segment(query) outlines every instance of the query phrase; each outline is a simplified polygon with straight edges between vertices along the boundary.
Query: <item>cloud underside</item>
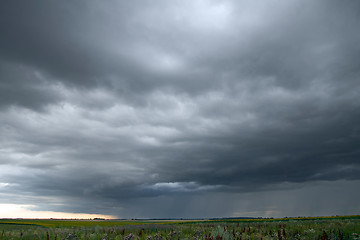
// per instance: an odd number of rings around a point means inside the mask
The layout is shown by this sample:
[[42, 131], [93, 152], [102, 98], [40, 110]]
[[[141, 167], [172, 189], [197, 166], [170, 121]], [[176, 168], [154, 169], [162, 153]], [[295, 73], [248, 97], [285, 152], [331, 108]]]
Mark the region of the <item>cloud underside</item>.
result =
[[[251, 1], [195, 1], [187, 2], [113, 1], [102, 3], [95, 1], [25, 1], [9, 1], [0, 3], [0, 146], [0, 203], [31, 204], [38, 210], [107, 214], [122, 217], [190, 217], [234, 215], [328, 214], [359, 213], [360, 205], [352, 200], [359, 197], [354, 189], [360, 180], [359, 148], [360, 136], [360, 76], [359, 18], [357, 1], [342, 2], [330, 1], [258, 3]], [[319, 209], [320, 202], [303, 196], [317, 192], [330, 196], [334, 190], [344, 192]], [[287, 199], [296, 202], [296, 209], [279, 199]], [[227, 203], [216, 211], [219, 202]], [[303, 201], [295, 201], [289, 194]]]

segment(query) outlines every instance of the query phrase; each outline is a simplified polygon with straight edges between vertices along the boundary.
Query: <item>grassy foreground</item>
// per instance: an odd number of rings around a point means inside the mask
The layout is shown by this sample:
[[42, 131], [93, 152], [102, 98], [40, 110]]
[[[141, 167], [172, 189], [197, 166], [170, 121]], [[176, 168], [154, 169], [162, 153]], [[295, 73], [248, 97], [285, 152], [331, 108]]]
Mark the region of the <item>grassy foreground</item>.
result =
[[317, 239], [321, 240], [332, 239], [360, 239], [360, 215], [353, 216], [304, 218], [259, 219], [227, 219], [192, 221], [119, 221], [112, 220], [102, 221], [80, 220], [38, 220], [0, 219], [0, 240], [11, 239], [51, 239], [56, 240], [71, 239], [118, 240], [132, 240], [191, 239], [218, 240], [237, 239], [277, 239], [281, 240], [296, 239]]

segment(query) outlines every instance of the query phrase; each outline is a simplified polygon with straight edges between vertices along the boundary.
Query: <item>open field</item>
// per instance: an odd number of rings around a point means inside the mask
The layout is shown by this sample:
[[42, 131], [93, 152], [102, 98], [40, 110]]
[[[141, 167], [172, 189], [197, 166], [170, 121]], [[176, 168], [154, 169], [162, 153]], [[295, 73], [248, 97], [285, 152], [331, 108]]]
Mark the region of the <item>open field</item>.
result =
[[0, 219], [0, 240], [11, 239], [54, 239], [58, 240], [67, 239], [91, 239], [108, 240], [113, 239], [132, 240], [189, 239], [219, 240], [236, 239], [278, 239], [282, 240], [289, 239], [360, 239], [360, 215], [353, 216], [324, 217], [308, 218], [291, 218], [269, 219], [227, 219], [205, 220], [178, 220], [174, 221], [160, 220], [98, 220], [94, 221], [90, 220], [60, 220]]

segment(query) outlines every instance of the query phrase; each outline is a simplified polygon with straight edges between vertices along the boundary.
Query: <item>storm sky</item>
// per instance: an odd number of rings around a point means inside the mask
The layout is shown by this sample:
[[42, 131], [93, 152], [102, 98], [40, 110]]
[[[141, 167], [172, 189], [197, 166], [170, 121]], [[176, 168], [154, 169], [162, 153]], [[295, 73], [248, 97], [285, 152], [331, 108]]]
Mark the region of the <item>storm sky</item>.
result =
[[137, 0], [125, 1], [67, 0], [63, 1], [43, 0], [4, 0], [0, 5], [0, 209], [17, 206], [33, 213], [34, 218], [42, 211], [110, 215], [117, 218], [182, 218], [236, 216], [262, 216], [267, 217], [360, 214], [360, 2], [356, 0], [337, 1], [333, 0], [222, 1], [208, 0]]

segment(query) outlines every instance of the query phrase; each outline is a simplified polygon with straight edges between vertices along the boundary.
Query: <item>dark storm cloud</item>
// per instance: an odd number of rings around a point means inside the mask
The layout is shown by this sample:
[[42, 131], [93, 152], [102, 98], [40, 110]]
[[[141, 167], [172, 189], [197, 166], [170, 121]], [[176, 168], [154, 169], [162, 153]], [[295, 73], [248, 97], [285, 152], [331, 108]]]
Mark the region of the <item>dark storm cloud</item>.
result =
[[42, 108], [46, 105], [51, 104], [58, 101], [60, 98], [59, 94], [56, 91], [44, 78], [36, 69], [32, 69], [19, 64], [5, 63], [7, 62], [0, 61], [0, 77], [1, 81], [0, 86], [0, 108], [5, 108], [14, 105], [19, 105], [36, 110], [40, 110]]
[[[359, 95], [360, 35], [356, 28], [360, 21], [357, 1], [338, 2], [334, 1], [279, 1], [275, 3], [247, 1], [193, 1], [189, 2], [111, 1], [104, 3], [93, 1], [5, 1], [0, 4], [0, 124], [0, 188], [4, 193], [0, 201], [36, 205], [36, 209], [111, 214], [123, 217], [170, 217], [238, 215], [327, 214], [359, 213], [359, 205], [350, 200], [347, 205], [337, 198], [322, 209], [314, 207], [309, 199], [297, 203], [298, 211], [286, 205], [281, 210], [282, 200], [289, 194], [300, 196], [318, 191], [330, 197], [332, 188], [342, 188], [346, 198], [354, 195], [353, 190], [359, 181], [360, 171], [358, 143], [360, 139], [360, 99]], [[231, 198], [224, 207], [210, 211], [218, 202]], [[253, 199], [272, 199], [270, 204]], [[214, 199], [203, 206], [204, 199]]]

